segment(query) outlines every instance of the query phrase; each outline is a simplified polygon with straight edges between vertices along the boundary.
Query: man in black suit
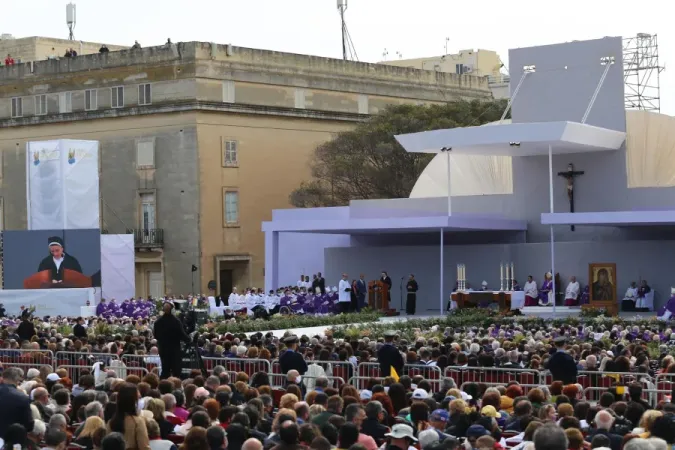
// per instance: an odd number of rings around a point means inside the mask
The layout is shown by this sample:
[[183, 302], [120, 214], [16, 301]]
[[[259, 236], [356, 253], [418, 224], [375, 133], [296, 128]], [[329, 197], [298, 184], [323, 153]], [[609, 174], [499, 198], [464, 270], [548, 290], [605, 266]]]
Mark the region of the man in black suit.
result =
[[48, 243], [50, 255], [42, 260], [39, 265], [37, 272], [41, 272], [47, 270], [51, 270], [51, 279], [53, 284], [57, 284], [63, 281], [64, 269], [72, 270], [79, 273], [83, 273], [80, 265], [77, 259], [70, 255], [65, 253], [63, 240], [60, 237], [55, 236], [48, 238]]
[[318, 272], [317, 274], [317, 278], [318, 286], [320, 289], [322, 295], [324, 295], [326, 292], [325, 282], [325, 278], [323, 277], [321, 272]]
[[190, 342], [190, 338], [186, 333], [182, 323], [177, 317], [172, 314], [173, 303], [169, 302], [165, 302], [163, 306], [163, 315], [154, 323], [154, 334], [158, 346], [162, 369], [160, 378], [165, 379], [171, 376], [181, 378], [183, 357], [183, 353], [180, 346], [181, 341], [188, 343]]
[[391, 366], [395, 369], [398, 375], [401, 376], [403, 372], [404, 361], [400, 352], [393, 344], [394, 339], [396, 336], [396, 331], [391, 330], [384, 333], [385, 344], [378, 350], [377, 355], [378, 362], [380, 366], [382, 377], [390, 376], [391, 372]]
[[608, 411], [599, 411], [595, 416], [594, 420], [595, 428], [591, 430], [586, 438], [587, 442], [591, 443], [594, 437], [600, 435], [604, 435], [609, 439], [611, 450], [620, 450], [622, 443], [622, 436], [610, 432], [611, 429], [614, 422], [614, 418]]
[[572, 356], [565, 352], [564, 346], [567, 340], [563, 337], [559, 337], [554, 340], [556, 351], [549, 359], [546, 367], [551, 373], [554, 381], [561, 381], [565, 384], [569, 384], [576, 383], [577, 375], [577, 366]]
[[283, 339], [283, 341], [286, 345], [287, 349], [279, 358], [281, 373], [285, 375], [292, 370], [297, 370], [300, 375], [304, 375], [308, 368], [307, 364], [303, 356], [297, 352], [297, 348], [299, 339], [296, 335], [292, 335]]
[[84, 320], [82, 317], [78, 317], [76, 323], [76, 324], [73, 328], [73, 335], [77, 338], [87, 339], [87, 334], [86, 327], [82, 324], [84, 324]]
[[16, 388], [22, 382], [23, 372], [20, 368], [9, 367], [3, 372], [3, 382], [0, 386], [0, 396], [3, 406], [0, 410], [0, 436], [5, 436], [8, 427], [13, 424], [22, 424], [28, 432], [32, 431], [34, 423], [30, 406], [30, 398]]

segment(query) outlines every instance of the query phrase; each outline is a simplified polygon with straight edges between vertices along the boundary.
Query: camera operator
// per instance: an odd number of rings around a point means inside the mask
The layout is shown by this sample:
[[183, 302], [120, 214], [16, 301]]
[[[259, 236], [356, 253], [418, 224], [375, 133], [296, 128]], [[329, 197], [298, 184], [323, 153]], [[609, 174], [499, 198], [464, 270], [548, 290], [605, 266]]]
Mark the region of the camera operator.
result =
[[160, 358], [162, 365], [161, 378], [165, 379], [171, 376], [180, 378], [182, 369], [182, 358], [181, 341], [190, 342], [190, 338], [186, 333], [180, 320], [172, 314], [173, 305], [170, 301], [163, 304], [163, 315], [155, 322], [154, 329], [154, 335], [156, 339]]

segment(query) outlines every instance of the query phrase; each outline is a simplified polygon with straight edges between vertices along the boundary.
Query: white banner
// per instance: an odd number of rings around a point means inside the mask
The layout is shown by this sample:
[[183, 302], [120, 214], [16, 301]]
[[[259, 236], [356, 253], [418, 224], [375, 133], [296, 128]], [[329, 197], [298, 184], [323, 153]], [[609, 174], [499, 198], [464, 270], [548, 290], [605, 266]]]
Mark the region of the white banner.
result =
[[134, 237], [132, 234], [111, 235], [104, 235], [101, 235], [101, 267], [102, 289], [102, 297], [109, 300], [115, 298], [118, 302], [135, 297], [135, 260]]
[[55, 289], [33, 290], [0, 290], [0, 303], [4, 304], [8, 315], [19, 315], [21, 312], [21, 305], [28, 309], [31, 305], [36, 307], [35, 315], [42, 317], [47, 315], [52, 316], [58, 315], [72, 317], [76, 317], [80, 315], [82, 305], [86, 307], [86, 302], [89, 301], [91, 305], [96, 305], [96, 301], [95, 288], [83, 288], [81, 289]]
[[93, 229], [100, 228], [98, 141], [60, 140], [56, 141], [29, 142], [27, 146], [27, 178], [28, 230], [61, 229]]

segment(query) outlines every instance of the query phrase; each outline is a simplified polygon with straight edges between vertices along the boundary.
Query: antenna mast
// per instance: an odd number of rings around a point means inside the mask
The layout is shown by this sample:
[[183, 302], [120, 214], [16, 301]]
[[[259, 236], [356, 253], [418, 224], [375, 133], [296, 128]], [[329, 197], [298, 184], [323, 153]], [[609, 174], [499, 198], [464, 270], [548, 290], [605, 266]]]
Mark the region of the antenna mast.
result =
[[345, 13], [347, 9], [348, 5], [347, 4], [347, 0], [337, 0], [337, 7], [339, 11], [341, 19], [342, 43], [343, 59], [347, 61], [347, 43], [346, 30]]
[[74, 30], [76, 23], [76, 5], [72, 2], [66, 5], [66, 9], [67, 25], [69, 29], [69, 40], [74, 40]]
[[340, 15], [341, 21], [342, 42], [343, 60], [354, 60], [358, 61], [358, 57], [353, 43], [350, 36], [345, 19], [345, 13], [347, 9], [348, 5], [348, 0], [337, 0], [337, 7]]

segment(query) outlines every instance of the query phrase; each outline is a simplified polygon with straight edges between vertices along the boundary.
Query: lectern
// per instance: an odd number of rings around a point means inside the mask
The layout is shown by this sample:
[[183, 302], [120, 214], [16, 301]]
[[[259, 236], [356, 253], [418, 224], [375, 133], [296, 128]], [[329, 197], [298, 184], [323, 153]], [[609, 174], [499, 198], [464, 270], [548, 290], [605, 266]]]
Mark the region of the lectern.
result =
[[390, 302], [388, 286], [383, 281], [378, 280], [368, 282], [368, 306], [373, 310], [386, 312], [389, 311], [389, 302]]
[[34, 274], [25, 279], [23, 284], [25, 289], [43, 289], [66, 288], [87, 288], [92, 287], [92, 278], [75, 271], [68, 269], [64, 269], [63, 274], [63, 279], [61, 283], [52, 283], [51, 270], [45, 270]]

